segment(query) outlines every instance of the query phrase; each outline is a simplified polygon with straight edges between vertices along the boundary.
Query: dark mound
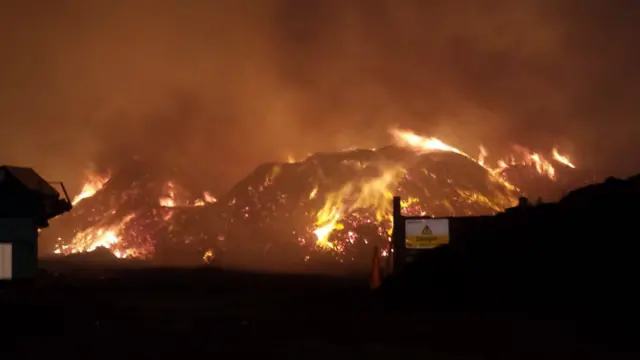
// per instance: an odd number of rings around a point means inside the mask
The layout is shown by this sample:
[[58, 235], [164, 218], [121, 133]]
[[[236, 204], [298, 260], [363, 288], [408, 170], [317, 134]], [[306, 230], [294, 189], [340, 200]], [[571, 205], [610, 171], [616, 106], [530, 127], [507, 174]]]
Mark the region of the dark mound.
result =
[[[50, 356], [75, 359], [113, 359], [125, 354], [136, 357], [228, 358], [241, 356], [258, 357], [268, 355], [281, 359], [304, 357], [309, 359], [346, 358], [389, 359], [392, 355], [412, 358], [461, 359], [598, 359], [639, 358], [618, 356], [622, 352], [619, 346], [614, 347], [617, 354], [606, 353], [603, 348], [575, 335], [575, 325], [562, 318], [550, 319], [531, 318], [512, 312], [449, 312], [415, 303], [390, 311], [374, 299], [363, 280], [341, 277], [281, 276], [223, 271], [212, 269], [90, 269], [82, 269], [40, 279], [29, 285], [0, 290], [0, 298], [7, 311], [3, 312], [2, 325], [13, 330], [5, 333], [1, 359], [29, 359]], [[73, 339], [73, 346], [61, 346], [61, 339]]]
[[45, 281], [47, 278], [56, 277], [66, 273], [82, 273], [85, 278], [98, 278], [104, 275], [107, 269], [136, 269], [145, 268], [151, 266], [150, 262], [137, 259], [125, 259], [119, 258], [108, 248], [100, 247], [90, 252], [76, 253], [64, 256], [57, 255], [53, 256], [42, 257], [39, 262], [39, 266], [41, 273], [39, 277], [39, 281]]
[[640, 297], [634, 285], [640, 272], [640, 265], [637, 260], [640, 244], [635, 238], [635, 219], [640, 213], [640, 176], [625, 180], [609, 178], [605, 183], [585, 187], [571, 192], [557, 203], [514, 208], [484, 221], [467, 230], [464, 236], [451, 240], [451, 244], [434, 251], [427, 251], [414, 262], [387, 280], [383, 287], [391, 295], [417, 296], [424, 293], [433, 294], [433, 298], [471, 302], [478, 301], [532, 304], [565, 304], [575, 308], [580, 305], [592, 308], [627, 311], [634, 309]]
[[74, 253], [64, 257], [65, 261], [70, 262], [80, 263], [84, 262], [99, 263], [116, 263], [119, 259], [112, 251], [104, 247], [100, 247], [91, 252], [79, 253]]

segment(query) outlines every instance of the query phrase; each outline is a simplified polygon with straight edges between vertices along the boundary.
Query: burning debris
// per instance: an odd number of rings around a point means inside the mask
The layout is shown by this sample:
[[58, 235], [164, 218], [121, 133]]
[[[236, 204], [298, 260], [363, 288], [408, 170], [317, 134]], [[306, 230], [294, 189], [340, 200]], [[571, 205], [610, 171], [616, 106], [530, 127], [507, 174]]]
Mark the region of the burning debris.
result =
[[544, 155], [533, 152], [521, 146], [514, 146], [514, 152], [516, 155], [500, 161], [497, 170], [501, 177], [518, 187], [523, 194], [532, 199], [543, 199], [549, 201], [557, 201], [570, 190], [580, 183], [576, 177], [575, 166], [568, 157], [560, 154], [556, 148], [552, 149], [552, 159], [547, 159]]
[[94, 174], [90, 176], [81, 193], [73, 200], [76, 204], [69, 217], [61, 217], [54, 223], [55, 241], [49, 241], [53, 233], [43, 232], [44, 244], [53, 245], [53, 253], [65, 255], [92, 251], [98, 248], [108, 248], [117, 258], [138, 258], [147, 259], [161, 255], [165, 247], [176, 248], [194, 242], [198, 236], [178, 228], [189, 208], [202, 207], [215, 202], [215, 198], [206, 191], [196, 196], [172, 180], [178, 176], [174, 170], [163, 174], [145, 172], [144, 162], [134, 161], [112, 175], [101, 176]]
[[455, 216], [492, 214], [514, 205], [522, 193], [510, 180], [509, 170], [521, 165], [552, 181], [557, 178], [556, 164], [573, 168], [573, 163], [553, 149], [551, 161], [518, 146], [516, 156], [499, 161], [495, 168], [487, 164], [487, 150], [481, 147], [480, 155], [476, 158], [435, 138], [425, 138], [408, 131], [393, 130], [394, 145], [376, 149], [314, 154], [303, 160], [262, 165], [217, 200], [207, 192], [194, 190], [184, 183], [176, 171], [163, 174], [143, 172], [144, 164], [139, 163], [108, 176], [92, 176], [80, 195], [74, 201], [77, 205], [71, 214], [56, 221], [45, 236], [55, 237], [53, 251], [61, 255], [92, 251], [100, 247], [108, 248], [116, 257], [165, 259], [182, 256], [187, 252], [196, 254], [199, 262], [210, 262], [214, 260], [233, 261], [240, 259], [249, 262], [320, 262], [325, 261], [350, 263], [369, 258], [370, 245], [375, 244], [387, 248], [391, 229], [391, 197], [398, 195], [405, 199], [404, 210], [411, 215]]

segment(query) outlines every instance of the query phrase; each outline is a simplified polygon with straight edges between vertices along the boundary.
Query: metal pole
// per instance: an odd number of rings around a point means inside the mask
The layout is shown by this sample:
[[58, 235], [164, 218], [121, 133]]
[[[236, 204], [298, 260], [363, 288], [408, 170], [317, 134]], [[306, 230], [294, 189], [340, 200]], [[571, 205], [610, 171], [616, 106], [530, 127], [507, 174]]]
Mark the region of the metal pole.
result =
[[406, 261], [406, 252], [404, 219], [402, 215], [401, 202], [401, 198], [397, 196], [393, 198], [393, 226], [392, 237], [393, 259], [393, 270], [394, 272], [403, 267]]

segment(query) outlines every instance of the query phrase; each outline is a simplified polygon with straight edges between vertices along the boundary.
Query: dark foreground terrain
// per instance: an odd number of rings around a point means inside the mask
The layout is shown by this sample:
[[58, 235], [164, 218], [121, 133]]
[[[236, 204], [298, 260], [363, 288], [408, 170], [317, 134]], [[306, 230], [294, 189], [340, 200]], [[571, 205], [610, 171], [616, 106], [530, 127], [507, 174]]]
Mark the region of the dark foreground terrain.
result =
[[325, 358], [330, 355], [346, 358], [361, 356], [372, 358], [408, 357], [412, 358], [449, 359], [501, 358], [508, 359], [638, 358], [633, 352], [633, 332], [616, 325], [619, 320], [573, 312], [536, 309], [527, 311], [489, 306], [442, 306], [429, 302], [429, 293], [394, 306], [368, 289], [368, 279], [234, 273], [208, 269], [174, 270], [148, 269], [124, 270], [68, 270], [63, 273], [48, 273], [32, 284], [4, 284], [0, 294], [3, 334], [0, 355], [2, 359], [47, 357], [97, 359], [181, 356], [186, 359], [217, 355], [229, 358], [245, 354], [259, 354], [284, 358]]
[[0, 294], [0, 324], [3, 328], [0, 360], [13, 358], [26, 359], [48, 357], [93, 359], [181, 357], [187, 359], [213, 356], [229, 358], [250, 354], [300, 359], [352, 358], [507, 359], [640, 359], [637, 351], [640, 295], [638, 289], [640, 245], [635, 220], [640, 214], [640, 175], [626, 180], [614, 179], [573, 191], [556, 204], [524, 205], [468, 226], [452, 237], [451, 243], [418, 255], [414, 261], [388, 277], [377, 292], [369, 291], [367, 276], [337, 276], [333, 277], [253, 274], [207, 269], [162, 270], [145, 268], [110, 270], [104, 266], [89, 266], [66, 259], [64, 264], [44, 264], [43, 275], [31, 283], [7, 285]]

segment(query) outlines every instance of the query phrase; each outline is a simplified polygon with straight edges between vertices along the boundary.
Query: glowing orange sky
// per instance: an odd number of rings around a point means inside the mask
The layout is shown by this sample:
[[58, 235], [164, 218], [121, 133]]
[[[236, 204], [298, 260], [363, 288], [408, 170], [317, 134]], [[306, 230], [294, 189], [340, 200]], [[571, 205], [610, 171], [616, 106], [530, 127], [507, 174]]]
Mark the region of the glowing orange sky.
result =
[[[78, 188], [88, 162], [97, 161], [109, 164], [130, 153], [149, 153], [161, 164], [179, 163], [202, 174], [203, 179], [226, 186], [264, 160], [284, 159], [287, 154], [358, 146], [373, 146], [390, 141], [385, 130], [394, 124], [472, 147], [482, 143], [496, 147], [517, 143], [545, 149], [557, 145], [585, 163], [587, 158], [596, 167], [627, 174], [640, 170], [632, 161], [639, 132], [637, 121], [640, 80], [636, 69], [640, 52], [635, 43], [639, 3], [627, 1], [460, 1], [318, 1], [312, 3], [292, 0], [226, 1], [7, 1], [0, 12], [0, 107], [0, 162], [33, 166], [50, 179], [61, 179]], [[612, 160], [619, 154], [624, 161]]]

